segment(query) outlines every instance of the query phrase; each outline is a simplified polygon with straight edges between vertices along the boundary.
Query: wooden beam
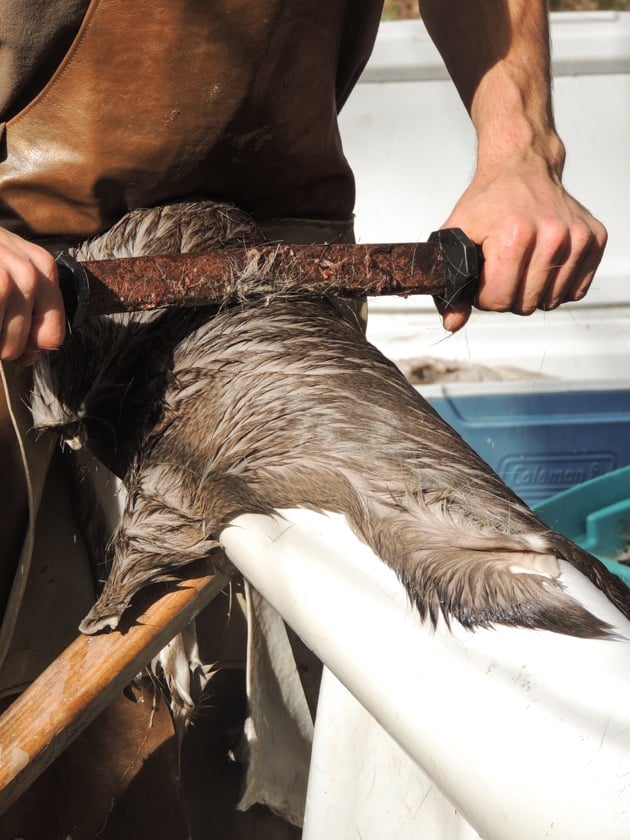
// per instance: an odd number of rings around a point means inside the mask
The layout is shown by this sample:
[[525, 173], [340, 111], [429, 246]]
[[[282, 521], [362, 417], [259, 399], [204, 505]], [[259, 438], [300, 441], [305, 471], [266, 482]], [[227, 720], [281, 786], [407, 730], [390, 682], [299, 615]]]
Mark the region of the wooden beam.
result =
[[224, 589], [230, 579], [230, 573], [221, 571], [211, 575], [206, 574], [187, 580], [150, 605], [125, 632], [116, 631], [96, 636], [79, 636], [13, 703], [0, 718], [0, 814], [4, 812], [96, 717], [142, 668], [215, 597]]

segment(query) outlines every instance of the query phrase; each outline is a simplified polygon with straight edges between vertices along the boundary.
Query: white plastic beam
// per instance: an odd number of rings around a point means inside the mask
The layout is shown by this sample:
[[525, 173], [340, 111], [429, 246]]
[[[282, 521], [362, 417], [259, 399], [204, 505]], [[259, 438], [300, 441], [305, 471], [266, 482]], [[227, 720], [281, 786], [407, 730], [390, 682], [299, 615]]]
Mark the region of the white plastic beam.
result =
[[618, 629], [618, 639], [586, 641], [545, 632], [502, 628], [471, 633], [455, 625], [451, 633], [442, 623], [435, 631], [417, 617], [396, 577], [351, 532], [342, 516], [283, 510], [282, 517], [242, 515], [223, 531], [220, 542], [233, 562], [346, 687], [422, 769], [485, 840], [605, 837], [609, 840], [626, 840], [630, 835], [630, 623], [581, 575], [565, 565], [561, 575], [567, 590]]

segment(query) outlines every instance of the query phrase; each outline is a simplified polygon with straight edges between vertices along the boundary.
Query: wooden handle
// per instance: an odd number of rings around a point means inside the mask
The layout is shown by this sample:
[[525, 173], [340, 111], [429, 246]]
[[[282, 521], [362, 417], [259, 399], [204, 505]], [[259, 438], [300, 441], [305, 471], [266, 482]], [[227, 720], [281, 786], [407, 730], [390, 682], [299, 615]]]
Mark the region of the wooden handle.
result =
[[176, 590], [168, 593], [152, 604], [126, 632], [113, 632], [96, 636], [79, 636], [0, 717], [0, 814], [4, 812], [96, 717], [148, 662], [216, 596], [224, 589], [230, 578], [230, 573], [219, 572], [187, 580]]

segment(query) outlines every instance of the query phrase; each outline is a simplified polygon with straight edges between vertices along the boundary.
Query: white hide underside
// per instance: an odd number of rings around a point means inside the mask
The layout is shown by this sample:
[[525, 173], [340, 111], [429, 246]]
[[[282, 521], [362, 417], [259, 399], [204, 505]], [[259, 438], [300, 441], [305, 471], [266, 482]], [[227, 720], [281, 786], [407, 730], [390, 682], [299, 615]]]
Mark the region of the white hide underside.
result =
[[299, 826], [303, 824], [307, 784], [313, 737], [313, 723], [298, 672], [284, 622], [276, 610], [250, 586], [246, 585], [248, 639], [247, 660], [247, 691], [250, 713], [244, 729], [248, 747], [246, 788], [238, 807], [243, 811], [257, 803], [261, 803], [293, 824]]
[[[229, 558], [422, 769], [485, 840], [607, 836], [607, 840], [630, 837], [630, 642], [630, 623], [581, 575], [562, 561], [561, 580], [571, 594], [619, 630], [617, 640], [581, 640], [546, 632], [501, 627], [472, 633], [456, 625], [450, 633], [441, 621], [436, 631], [421, 622], [393, 573], [349, 530], [343, 517], [293, 509], [275, 517], [248, 515], [238, 517], [220, 536]], [[320, 785], [309, 792], [307, 812], [327, 810], [326, 796], [351, 800], [350, 792], [324, 790]], [[355, 755], [346, 754], [348, 785], [357, 777]], [[385, 838], [374, 830], [362, 835], [367, 840]], [[388, 836], [396, 836], [396, 825], [390, 825]]]
[[328, 670], [324, 669], [313, 748], [303, 840], [319, 840], [326, 837], [335, 840], [357, 836], [364, 840], [388, 840], [391, 836], [399, 840], [481, 840], [480, 836], [418, 766]]

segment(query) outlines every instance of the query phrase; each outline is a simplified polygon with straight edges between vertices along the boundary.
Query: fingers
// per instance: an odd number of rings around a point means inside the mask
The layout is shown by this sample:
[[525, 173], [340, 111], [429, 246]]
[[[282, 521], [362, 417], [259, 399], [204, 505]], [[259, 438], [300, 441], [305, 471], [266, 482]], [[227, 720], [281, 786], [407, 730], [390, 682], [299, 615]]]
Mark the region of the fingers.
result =
[[[482, 246], [484, 261], [479, 285], [472, 304], [480, 309], [529, 315], [538, 309], [547, 310], [554, 309], [564, 303], [581, 299], [587, 293], [603, 254], [607, 239], [606, 229], [586, 209], [568, 194], [557, 177], [552, 177], [548, 167], [540, 167], [538, 160], [520, 157], [517, 165], [487, 174], [479, 169], [443, 226], [461, 228], [473, 241]], [[452, 306], [438, 304], [446, 328], [453, 331], [464, 325], [470, 314], [469, 302], [458, 301]]]
[[490, 240], [484, 250], [485, 262], [476, 304], [481, 309], [529, 315], [538, 309], [551, 310], [567, 302], [577, 300], [586, 295], [606, 244], [606, 231], [600, 223], [591, 218], [589, 224], [586, 219], [580, 218], [569, 224], [555, 220], [540, 223], [536, 226], [514, 226], [507, 241]]
[[441, 313], [443, 317], [443, 325], [446, 330], [453, 333], [461, 329], [467, 322], [470, 316], [472, 308], [469, 304], [465, 306], [452, 306], [448, 308], [448, 310]]
[[549, 310], [554, 309], [565, 302], [580, 300], [586, 295], [602, 257], [607, 241], [607, 233], [602, 224], [593, 219], [590, 225], [582, 223], [573, 229], [570, 240], [571, 246], [565, 260], [558, 267], [548, 285], [540, 308]]
[[467, 322], [470, 316], [472, 309], [472, 301], [445, 302], [443, 298], [434, 297], [434, 302], [436, 307], [442, 318], [443, 325], [446, 330], [453, 333], [461, 329]]
[[0, 360], [19, 360], [23, 363], [32, 363], [38, 351], [58, 347], [63, 340], [65, 332], [65, 320], [62, 297], [57, 284], [56, 266], [52, 257], [47, 251], [6, 231], [0, 231]]

